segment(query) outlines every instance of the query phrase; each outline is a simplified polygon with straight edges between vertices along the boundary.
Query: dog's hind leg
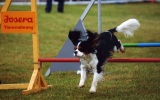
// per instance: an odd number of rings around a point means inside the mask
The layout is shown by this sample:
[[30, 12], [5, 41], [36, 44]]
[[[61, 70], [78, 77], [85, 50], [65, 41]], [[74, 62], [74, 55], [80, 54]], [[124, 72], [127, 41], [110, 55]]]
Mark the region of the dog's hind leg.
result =
[[80, 68], [81, 68], [81, 72], [80, 76], [81, 74], [79, 86], [77, 87], [81, 87], [79, 88], [83, 87], [86, 79], [86, 74], [87, 70], [85, 65], [81, 65]]

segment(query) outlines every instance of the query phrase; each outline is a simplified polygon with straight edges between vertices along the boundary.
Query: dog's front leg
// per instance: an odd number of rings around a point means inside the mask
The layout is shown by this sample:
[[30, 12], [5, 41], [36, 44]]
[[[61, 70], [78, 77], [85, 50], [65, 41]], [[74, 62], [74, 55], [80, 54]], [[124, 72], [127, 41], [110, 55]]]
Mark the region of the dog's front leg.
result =
[[89, 91], [91, 93], [95, 93], [96, 91], [98, 82], [102, 79], [103, 79], [103, 73], [101, 72], [102, 73], [97, 73], [97, 70], [94, 70], [94, 75], [91, 87]]
[[82, 64], [81, 63], [80, 69], [81, 67], [81, 74], [79, 86], [80, 88], [83, 87], [86, 79], [86, 66]]
[[91, 87], [89, 91], [91, 93], [95, 93], [96, 91], [97, 84], [98, 82], [97, 78], [98, 74], [96, 70], [94, 70], [94, 74], [92, 83]]

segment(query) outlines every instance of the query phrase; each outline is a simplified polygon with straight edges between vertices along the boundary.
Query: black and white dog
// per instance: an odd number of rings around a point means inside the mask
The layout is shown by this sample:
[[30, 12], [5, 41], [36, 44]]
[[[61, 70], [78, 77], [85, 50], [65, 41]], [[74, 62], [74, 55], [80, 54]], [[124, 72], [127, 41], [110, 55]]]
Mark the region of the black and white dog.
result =
[[79, 40], [81, 32], [75, 30], [69, 31], [69, 35], [68, 36], [70, 40], [71, 40], [75, 47], [74, 56], [80, 58], [81, 66], [80, 65], [81, 71], [81, 76], [80, 80], [79, 87], [83, 87], [85, 82], [86, 78], [87, 69], [92, 69], [94, 75], [91, 87], [89, 91], [90, 93], [94, 93], [96, 92], [97, 84], [99, 81], [103, 79], [103, 67], [106, 61], [106, 59], [110, 57], [114, 52], [121, 51], [122, 53], [125, 52], [124, 48], [120, 41], [121, 40], [118, 40], [114, 33], [116, 32], [120, 32], [124, 34], [126, 36], [133, 36], [133, 31], [139, 28], [140, 24], [138, 20], [136, 19], [129, 19], [118, 26], [114, 28], [107, 31], [103, 32], [99, 34], [92, 32], [88, 30], [86, 32], [88, 36], [88, 39], [85, 41], [81, 41]]

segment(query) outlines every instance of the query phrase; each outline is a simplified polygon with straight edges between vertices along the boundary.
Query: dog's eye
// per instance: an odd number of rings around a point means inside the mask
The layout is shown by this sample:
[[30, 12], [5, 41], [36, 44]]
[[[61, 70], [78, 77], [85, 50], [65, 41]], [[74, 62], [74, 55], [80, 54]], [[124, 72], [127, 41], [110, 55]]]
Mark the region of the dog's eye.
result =
[[81, 50], [81, 47], [74, 47], [74, 50], [78, 50], [76, 49]]
[[83, 52], [87, 51], [83, 48], [78, 48], [79, 51]]
[[76, 48], [78, 47], [74, 47], [74, 50], [78, 49]]

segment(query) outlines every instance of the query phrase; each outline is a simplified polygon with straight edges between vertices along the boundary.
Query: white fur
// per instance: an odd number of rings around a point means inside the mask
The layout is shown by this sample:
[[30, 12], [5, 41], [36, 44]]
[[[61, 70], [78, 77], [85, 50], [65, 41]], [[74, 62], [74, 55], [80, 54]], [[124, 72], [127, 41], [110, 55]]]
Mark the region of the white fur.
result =
[[118, 50], [116, 46], [114, 46], [113, 49], [114, 52], [117, 52]]
[[75, 50], [77, 53], [76, 55], [75, 53], [72, 55], [79, 57], [85, 56], [83, 52], [82, 52], [77, 49]]
[[[79, 51], [77, 47], [77, 49], [74, 51], [78, 53], [75, 54], [74, 52], [73, 54], [76, 58], [76, 56], [79, 57], [85, 56], [83, 52]], [[79, 46], [81, 42], [79, 42], [77, 46], [78, 48]]]
[[116, 30], [118, 31], [116, 32], [122, 32], [126, 37], [131, 36], [135, 35], [134, 34], [133, 31], [138, 29], [140, 26], [140, 24], [138, 20], [136, 19], [130, 19], [124, 22], [118, 26], [117, 26]]
[[91, 93], [95, 93], [96, 91], [97, 85], [99, 81], [103, 79], [103, 73], [99, 73], [99, 74], [96, 72], [94, 72], [94, 75], [91, 87], [89, 91]]
[[[88, 68], [93, 70], [93, 79], [90, 90], [88, 91], [91, 93], [95, 93], [96, 91], [98, 82], [103, 79], [103, 74], [102, 72], [100, 73], [97, 72], [97, 68], [98, 60], [96, 54], [89, 53], [91, 54], [86, 55], [82, 52], [77, 49], [75, 50], [76, 52], [75, 51], [74, 56], [76, 56], [80, 58], [81, 66], [80, 65], [81, 70], [80, 72], [81, 76], [80, 78], [79, 87], [83, 87], [85, 83], [87, 77], [86, 76], [87, 70]], [[122, 32], [126, 37], [129, 36], [133, 36], [133, 31], [137, 29], [138, 29], [139, 25], [140, 27], [140, 22], [139, 24], [138, 20], [134, 19], [130, 19], [124, 22], [116, 28], [117, 32]], [[122, 44], [119, 50], [123, 53], [125, 52], [123, 45]], [[116, 46], [114, 46], [113, 50], [114, 52], [118, 51]], [[81, 42], [80, 43], [79, 42], [77, 46], [78, 48]], [[121, 41], [120, 42], [121, 44]]]
[[123, 54], [125, 51], [125, 50], [123, 46], [123, 45], [119, 39], [118, 41], [120, 42], [121, 46], [118, 50], [116, 46], [113, 47], [113, 52], [117, 52], [121, 51]]
[[96, 91], [97, 85], [99, 81], [103, 79], [103, 73], [97, 73], [97, 67], [96, 69], [98, 62], [96, 55], [97, 54], [88, 54], [87, 56], [83, 57], [80, 58], [81, 66], [80, 65], [81, 71], [81, 76], [79, 84], [79, 87], [83, 87], [85, 83], [87, 70], [88, 68], [93, 70], [93, 74], [94, 74], [92, 83], [91, 87], [89, 91], [91, 93], [95, 93]]

